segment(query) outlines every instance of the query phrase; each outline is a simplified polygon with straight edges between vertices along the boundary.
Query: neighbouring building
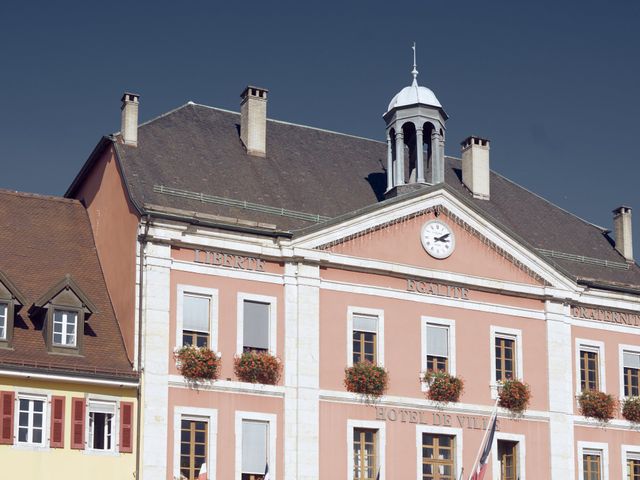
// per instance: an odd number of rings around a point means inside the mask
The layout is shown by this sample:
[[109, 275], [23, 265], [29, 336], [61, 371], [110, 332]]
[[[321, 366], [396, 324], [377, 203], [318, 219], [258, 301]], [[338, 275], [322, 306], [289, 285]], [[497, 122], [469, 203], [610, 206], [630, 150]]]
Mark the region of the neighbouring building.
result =
[[127, 356], [123, 340], [102, 273], [87, 213], [81, 203], [75, 200], [0, 190], [0, 355], [0, 462], [4, 478], [54, 479], [89, 478], [99, 480], [132, 479], [136, 472], [136, 420], [138, 376]]
[[[141, 479], [197, 479], [204, 463], [210, 479], [260, 480], [268, 470], [269, 480], [398, 479], [455, 479], [472, 468], [502, 382], [517, 378], [531, 385], [532, 402], [519, 419], [501, 408], [487, 479], [640, 479], [640, 432], [617, 412], [607, 426], [581, 415], [576, 398], [584, 391], [604, 391], [621, 398], [638, 395], [640, 364], [640, 267], [633, 261], [630, 207], [615, 209], [615, 234], [563, 210], [490, 169], [490, 141], [473, 135], [462, 142], [461, 159], [445, 155], [447, 114], [432, 91], [418, 85], [415, 67], [412, 84], [393, 97], [384, 116], [386, 143], [266, 118], [268, 90], [249, 86], [242, 92], [240, 114], [191, 102], [145, 123], [138, 123], [139, 96], [127, 92], [122, 99], [122, 130], [101, 140], [66, 193], [86, 205], [111, 299], [122, 326], [125, 343], [140, 371], [142, 400]], [[195, 385], [181, 376], [173, 352], [184, 344], [204, 345], [221, 354], [221, 378]], [[242, 382], [234, 374], [234, 357], [248, 350], [267, 351], [281, 359], [285, 372], [275, 386]], [[345, 389], [345, 369], [364, 359], [384, 367], [390, 376], [387, 393], [372, 404]], [[461, 401], [440, 405], [425, 398], [429, 387], [421, 378], [428, 370], [444, 370], [465, 380]]]

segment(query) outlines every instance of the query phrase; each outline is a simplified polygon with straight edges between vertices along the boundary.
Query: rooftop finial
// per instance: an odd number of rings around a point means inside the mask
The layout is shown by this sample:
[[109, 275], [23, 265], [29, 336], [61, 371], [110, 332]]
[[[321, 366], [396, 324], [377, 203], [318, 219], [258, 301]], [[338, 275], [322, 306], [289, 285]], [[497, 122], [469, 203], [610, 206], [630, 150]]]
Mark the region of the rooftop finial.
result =
[[413, 69], [411, 73], [412, 73], [413, 77], [413, 84], [417, 86], [417, 77], [419, 72], [418, 72], [416, 64], [416, 45], [414, 41], [412, 48], [413, 52]]

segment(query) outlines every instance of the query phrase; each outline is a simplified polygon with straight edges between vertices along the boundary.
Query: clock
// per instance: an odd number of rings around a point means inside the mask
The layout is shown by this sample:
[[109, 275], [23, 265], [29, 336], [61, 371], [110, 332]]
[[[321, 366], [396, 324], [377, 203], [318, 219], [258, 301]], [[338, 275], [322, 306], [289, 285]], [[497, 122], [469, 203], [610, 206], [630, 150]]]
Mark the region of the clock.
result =
[[424, 248], [428, 254], [437, 259], [444, 259], [448, 257], [453, 253], [455, 246], [455, 237], [453, 232], [449, 226], [440, 220], [431, 220], [424, 225], [421, 231], [421, 241]]

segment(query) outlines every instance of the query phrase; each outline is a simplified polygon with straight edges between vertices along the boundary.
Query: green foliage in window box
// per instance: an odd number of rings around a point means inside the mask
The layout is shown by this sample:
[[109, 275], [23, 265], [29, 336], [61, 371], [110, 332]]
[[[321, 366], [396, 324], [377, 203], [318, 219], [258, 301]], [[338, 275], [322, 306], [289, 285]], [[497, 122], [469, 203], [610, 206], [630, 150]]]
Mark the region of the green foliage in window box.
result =
[[617, 400], [611, 395], [603, 392], [592, 390], [585, 390], [578, 398], [581, 414], [588, 417], [607, 422], [613, 418], [618, 404]]
[[386, 370], [368, 361], [359, 362], [350, 367], [345, 368], [345, 374], [344, 385], [349, 392], [358, 393], [363, 395], [368, 398], [373, 399], [377, 398], [383, 395], [386, 391], [388, 383], [388, 374]]
[[277, 384], [281, 377], [282, 366], [279, 358], [267, 352], [261, 351], [247, 351], [234, 358], [234, 371], [237, 377], [242, 381], [252, 383], [256, 383], [273, 385]]
[[429, 387], [427, 394], [427, 398], [433, 401], [443, 403], [458, 402], [461, 395], [464, 389], [464, 383], [462, 379], [443, 371], [433, 372], [435, 371], [429, 371], [424, 376], [423, 380]]
[[623, 417], [631, 422], [636, 423], [640, 423], [640, 397], [629, 397], [623, 402], [622, 413]]
[[205, 347], [199, 347], [189, 345], [179, 348], [174, 354], [177, 361], [177, 366], [179, 371], [186, 379], [191, 381], [216, 380], [219, 376], [221, 365], [221, 360], [220, 355]]
[[504, 381], [500, 387], [498, 401], [499, 406], [509, 409], [512, 413], [521, 414], [527, 409], [531, 399], [531, 391], [529, 385], [517, 379], [509, 379]]

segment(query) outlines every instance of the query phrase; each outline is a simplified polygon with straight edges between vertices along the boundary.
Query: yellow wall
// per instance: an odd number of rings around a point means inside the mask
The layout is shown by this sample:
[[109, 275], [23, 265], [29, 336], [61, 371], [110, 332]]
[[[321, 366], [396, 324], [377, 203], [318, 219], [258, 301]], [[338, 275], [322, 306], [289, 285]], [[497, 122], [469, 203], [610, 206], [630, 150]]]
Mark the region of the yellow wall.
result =
[[[16, 478], [46, 480], [66, 480], [80, 478], [95, 480], [112, 480], [123, 479], [127, 480], [135, 478], [135, 445], [137, 404], [135, 388], [125, 387], [115, 387], [10, 378], [0, 376], [0, 391], [13, 391], [17, 393], [28, 393], [65, 396], [64, 439], [64, 448], [35, 448], [0, 445], [0, 465], [3, 471], [1, 478]], [[133, 453], [91, 452], [84, 450], [71, 450], [71, 418], [72, 398], [89, 396], [91, 395], [109, 396], [116, 400], [133, 402]], [[50, 420], [50, 405], [44, 430], [49, 432]], [[14, 414], [14, 424], [17, 418], [17, 410]]]

